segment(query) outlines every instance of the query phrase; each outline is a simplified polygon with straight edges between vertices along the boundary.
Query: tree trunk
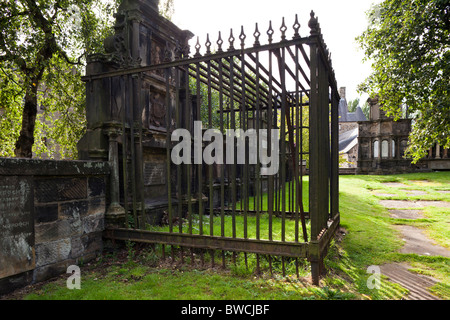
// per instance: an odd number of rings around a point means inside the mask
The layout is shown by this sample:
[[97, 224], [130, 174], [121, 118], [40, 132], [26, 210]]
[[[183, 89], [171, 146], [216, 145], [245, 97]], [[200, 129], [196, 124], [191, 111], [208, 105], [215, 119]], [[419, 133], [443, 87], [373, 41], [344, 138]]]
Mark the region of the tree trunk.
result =
[[37, 91], [38, 83], [33, 81], [33, 82], [27, 90], [25, 96], [25, 100], [22, 118], [22, 126], [19, 137], [15, 145], [15, 156], [25, 158], [32, 158], [32, 149], [34, 142], [34, 133], [37, 111]]

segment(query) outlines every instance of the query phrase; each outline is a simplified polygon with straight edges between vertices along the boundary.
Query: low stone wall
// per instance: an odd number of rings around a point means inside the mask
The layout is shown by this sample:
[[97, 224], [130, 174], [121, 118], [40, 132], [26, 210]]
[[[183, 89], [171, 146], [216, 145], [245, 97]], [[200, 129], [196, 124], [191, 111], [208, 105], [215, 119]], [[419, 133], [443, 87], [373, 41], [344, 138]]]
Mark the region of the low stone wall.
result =
[[67, 272], [68, 266], [81, 264], [95, 258], [102, 250], [102, 235], [107, 197], [107, 180], [110, 170], [108, 162], [76, 161], [60, 161], [0, 158], [0, 295], [25, 285], [46, 280], [57, 275]]

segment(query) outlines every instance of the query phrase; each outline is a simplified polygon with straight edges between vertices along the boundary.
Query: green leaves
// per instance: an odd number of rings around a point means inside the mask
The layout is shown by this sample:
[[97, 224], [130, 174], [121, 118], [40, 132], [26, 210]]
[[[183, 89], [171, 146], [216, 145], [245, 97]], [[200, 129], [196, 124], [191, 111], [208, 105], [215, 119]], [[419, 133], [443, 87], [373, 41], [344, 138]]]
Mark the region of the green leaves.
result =
[[398, 117], [402, 104], [408, 105], [410, 112], [418, 115], [410, 139], [409, 155], [416, 161], [425, 153], [432, 143], [437, 142], [446, 148], [450, 147], [447, 137], [450, 129], [449, 95], [450, 63], [450, 28], [449, 24], [450, 4], [446, 1], [438, 0], [426, 1], [386, 0], [376, 6], [368, 13], [369, 25], [366, 31], [357, 39], [367, 58], [373, 60], [373, 74], [360, 85], [359, 89], [373, 95], [378, 94], [384, 110]]
[[[14, 148], [20, 151], [19, 156], [31, 156], [31, 147], [36, 156], [45, 156], [53, 158], [76, 158], [76, 144], [80, 138], [85, 127], [85, 91], [81, 76], [84, 72], [87, 54], [103, 51], [103, 40], [112, 30], [113, 15], [120, 0], [103, 1], [99, 0], [3, 0], [0, 5], [0, 156], [15, 156]], [[19, 132], [25, 136], [34, 136], [35, 145], [20, 145]], [[34, 91], [30, 88], [37, 88], [37, 94], [26, 94]], [[36, 122], [30, 115], [37, 112]], [[28, 108], [24, 108], [25, 97], [28, 102]], [[13, 146], [17, 140], [20, 146]], [[20, 123], [22, 118], [28, 121], [23, 120], [21, 128]]]

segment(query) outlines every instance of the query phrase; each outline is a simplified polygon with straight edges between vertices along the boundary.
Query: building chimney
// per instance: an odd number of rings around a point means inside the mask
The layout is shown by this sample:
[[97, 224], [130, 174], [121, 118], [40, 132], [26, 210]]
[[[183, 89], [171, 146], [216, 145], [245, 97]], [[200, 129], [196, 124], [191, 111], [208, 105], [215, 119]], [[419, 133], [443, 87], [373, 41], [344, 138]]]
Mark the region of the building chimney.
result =
[[339, 94], [340, 98], [345, 100], [346, 98], [346, 87], [340, 87], [339, 90]]

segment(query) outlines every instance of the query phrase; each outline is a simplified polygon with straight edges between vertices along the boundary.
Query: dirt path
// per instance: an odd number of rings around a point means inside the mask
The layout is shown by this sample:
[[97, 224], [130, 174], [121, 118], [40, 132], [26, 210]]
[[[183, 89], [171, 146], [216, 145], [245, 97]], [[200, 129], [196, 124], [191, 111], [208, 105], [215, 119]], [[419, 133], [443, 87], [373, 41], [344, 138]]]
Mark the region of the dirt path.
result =
[[[408, 300], [441, 300], [432, 294], [426, 289], [438, 282], [436, 279], [408, 271], [412, 268], [408, 264], [402, 263], [391, 263], [380, 266], [381, 273], [386, 276], [392, 282], [397, 283], [410, 291], [406, 298]], [[398, 225], [394, 227], [402, 233], [402, 239], [406, 242], [399, 252], [403, 253], [414, 253], [419, 255], [440, 256], [450, 257], [450, 250], [444, 247], [438, 245], [424, 235], [423, 230], [409, 225]], [[446, 207], [450, 207], [450, 203], [441, 201], [420, 201], [390, 200], [380, 200], [380, 204], [388, 208], [392, 218], [401, 219], [418, 219], [423, 217], [421, 211], [416, 209], [401, 209], [404, 208], [423, 208], [429, 206]], [[404, 185], [390, 183], [389, 187], [404, 187]], [[413, 194], [419, 195], [422, 192], [414, 192], [414, 190], [407, 190]]]

